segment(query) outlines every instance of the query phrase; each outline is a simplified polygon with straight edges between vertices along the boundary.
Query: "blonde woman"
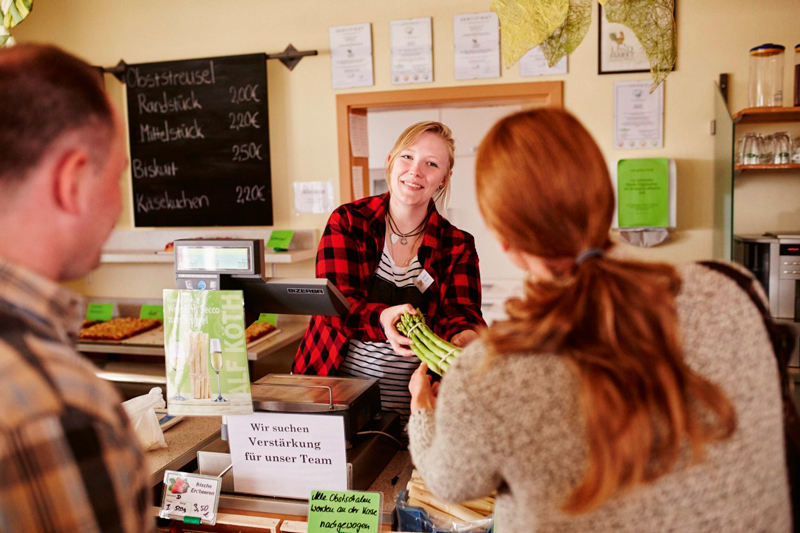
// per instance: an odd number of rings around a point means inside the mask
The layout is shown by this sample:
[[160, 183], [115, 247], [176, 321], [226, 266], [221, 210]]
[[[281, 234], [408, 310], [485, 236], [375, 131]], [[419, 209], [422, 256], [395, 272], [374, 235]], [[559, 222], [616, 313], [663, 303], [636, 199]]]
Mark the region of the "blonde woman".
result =
[[601, 152], [581, 124], [564, 110], [542, 109], [518, 113], [500, 121], [482, 142], [476, 162], [476, 185], [481, 212], [512, 261], [529, 274], [523, 295], [507, 302], [508, 320], [494, 325], [462, 353], [436, 390], [430, 387], [423, 365], [411, 379], [410, 447], [414, 463], [432, 490], [442, 498], [459, 502], [497, 492], [495, 532], [789, 532], [791, 525], [783, 440], [781, 404], [776, 361], [760, 315], [750, 299], [730, 278], [695, 264], [682, 267], [625, 260], [610, 253], [609, 231], [615, 206], [612, 186]]
[[400, 136], [388, 157], [387, 177], [389, 192], [383, 195], [366, 198], [338, 207], [330, 217], [319, 246], [316, 268], [316, 277], [327, 277], [351, 302], [350, 312], [345, 318], [313, 316], [294, 362], [294, 373], [374, 377], [380, 380], [382, 408], [408, 415], [410, 398], [408, 382], [418, 363], [409, 347], [411, 340], [398, 332], [395, 325], [404, 312], [414, 313], [420, 308], [434, 332], [462, 347], [477, 337], [476, 330], [485, 325], [480, 312], [481, 297], [478, 261], [473, 236], [453, 226], [436, 211], [435, 199], [446, 193], [450, 184], [454, 159], [454, 143], [450, 129], [440, 122], [422, 122], [409, 127]]

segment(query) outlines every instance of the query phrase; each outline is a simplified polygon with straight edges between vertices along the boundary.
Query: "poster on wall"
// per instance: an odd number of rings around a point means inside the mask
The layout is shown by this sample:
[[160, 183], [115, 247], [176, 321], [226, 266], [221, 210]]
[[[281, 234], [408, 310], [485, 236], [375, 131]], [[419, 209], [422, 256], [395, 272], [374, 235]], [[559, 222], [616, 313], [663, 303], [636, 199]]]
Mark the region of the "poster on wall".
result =
[[338, 89], [370, 86], [374, 85], [371, 28], [370, 23], [329, 27], [329, 38], [331, 54], [331, 65], [332, 85], [333, 89]]
[[635, 81], [633, 82], [617, 82], [614, 86], [614, 148], [619, 149], [650, 149], [663, 147], [663, 119], [664, 115], [663, 102], [664, 83], [659, 84], [654, 92], [650, 93], [651, 81]]
[[500, 39], [498, 15], [494, 12], [483, 12], [485, 13], [459, 14], [454, 15], [455, 78], [459, 80], [500, 77]]
[[399, 85], [404, 84], [425, 83], [433, 81], [432, 34], [431, 17], [391, 21], [392, 83]]

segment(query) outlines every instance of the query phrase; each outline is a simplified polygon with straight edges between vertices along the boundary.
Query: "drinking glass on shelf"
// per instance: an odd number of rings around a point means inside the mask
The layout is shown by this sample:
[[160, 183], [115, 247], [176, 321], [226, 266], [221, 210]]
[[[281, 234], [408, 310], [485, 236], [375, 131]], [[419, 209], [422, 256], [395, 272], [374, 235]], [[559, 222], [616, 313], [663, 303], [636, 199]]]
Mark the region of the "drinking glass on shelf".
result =
[[739, 137], [736, 142], [734, 154], [734, 164], [737, 165], [743, 164], [743, 151], [744, 137]]
[[791, 160], [792, 163], [800, 163], [800, 137], [795, 137], [792, 144], [793, 150]]
[[763, 153], [762, 142], [762, 136], [757, 133], [746, 133], [743, 140], [742, 155], [741, 162], [745, 165], [756, 165], [761, 163], [761, 158]]
[[212, 369], [214, 370], [217, 376], [218, 388], [218, 397], [213, 400], [215, 402], [225, 402], [229, 401], [221, 396], [220, 373], [223, 367], [223, 358], [220, 339], [212, 338], [210, 342], [211, 346], [211, 354], [210, 361]]
[[184, 401], [187, 399], [182, 396], [180, 391], [186, 366], [187, 356], [184, 343], [180, 341], [173, 341], [167, 344], [167, 357], [169, 366], [173, 373], [173, 386], [176, 392], [171, 399], [177, 401]]
[[774, 149], [773, 162], [776, 164], [788, 164], [791, 162], [792, 152], [792, 142], [791, 138], [787, 132], [778, 132], [773, 135]]
[[761, 159], [761, 164], [769, 165], [774, 164], [775, 160], [775, 139], [774, 135], [761, 135], [762, 142], [761, 143], [762, 148]]

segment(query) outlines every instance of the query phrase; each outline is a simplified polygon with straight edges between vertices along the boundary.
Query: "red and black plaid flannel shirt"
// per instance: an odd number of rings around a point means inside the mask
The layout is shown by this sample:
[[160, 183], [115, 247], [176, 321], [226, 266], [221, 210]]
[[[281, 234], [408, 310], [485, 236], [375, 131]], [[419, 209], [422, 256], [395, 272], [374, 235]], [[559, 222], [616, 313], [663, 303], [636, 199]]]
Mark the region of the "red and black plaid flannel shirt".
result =
[[[365, 341], [385, 341], [386, 337], [380, 327], [379, 314], [387, 305], [367, 302], [367, 292], [384, 247], [385, 233], [385, 220], [389, 198], [389, 193], [340, 206], [330, 217], [320, 242], [316, 262], [316, 274], [318, 278], [326, 277], [347, 297], [351, 305], [349, 313], [344, 317], [313, 316], [301, 343], [293, 365], [293, 373], [325, 375], [335, 374], [348, 351], [350, 338]], [[442, 338], [449, 339], [458, 332], [486, 326], [480, 311], [481, 291], [478, 259], [473, 236], [453, 226], [434, 209], [429, 218], [426, 231], [418, 251], [418, 256], [423, 268], [435, 279], [427, 290], [432, 292], [428, 309], [421, 309], [433, 331]]]

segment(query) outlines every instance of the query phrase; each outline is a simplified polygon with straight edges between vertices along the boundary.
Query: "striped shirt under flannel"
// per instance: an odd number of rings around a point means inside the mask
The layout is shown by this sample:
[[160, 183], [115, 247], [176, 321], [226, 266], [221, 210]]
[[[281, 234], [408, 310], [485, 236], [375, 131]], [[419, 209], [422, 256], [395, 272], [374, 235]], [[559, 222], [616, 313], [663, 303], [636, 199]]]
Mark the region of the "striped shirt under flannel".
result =
[[[347, 376], [377, 378], [379, 382], [381, 405], [381, 411], [392, 411], [400, 413], [403, 428], [407, 425], [410, 412], [410, 403], [411, 397], [408, 387], [411, 375], [419, 366], [419, 360], [415, 357], [406, 357], [397, 355], [388, 341], [376, 341], [368, 342], [352, 339], [349, 345], [349, 351], [340, 368], [340, 373]], [[422, 267], [416, 255], [407, 267], [400, 267], [395, 264], [385, 247], [376, 273], [378, 277], [397, 287], [411, 287], [422, 271]]]
[[149, 475], [141, 448], [121, 405], [119, 396], [111, 385], [95, 376], [92, 365], [70, 348], [80, 324], [80, 300], [70, 292], [49, 281], [0, 259], [0, 404], [4, 407], [0, 420], [0, 532], [145, 533], [155, 530], [155, 520], [150, 511]]
[[[369, 197], [339, 207], [330, 216], [319, 245], [316, 263], [316, 277], [329, 279], [347, 298], [351, 307], [346, 317], [312, 316], [293, 364], [293, 373], [325, 375], [336, 374], [348, 351], [350, 340], [373, 341], [386, 341], [379, 322], [380, 312], [388, 306], [367, 301], [370, 282], [384, 249], [386, 221], [389, 198], [387, 194]], [[453, 226], [433, 208], [417, 254], [423, 268], [433, 279], [426, 308], [421, 309], [434, 333], [449, 341], [456, 333], [468, 329], [475, 330], [486, 325], [480, 312], [481, 294], [478, 259], [473, 236]]]

